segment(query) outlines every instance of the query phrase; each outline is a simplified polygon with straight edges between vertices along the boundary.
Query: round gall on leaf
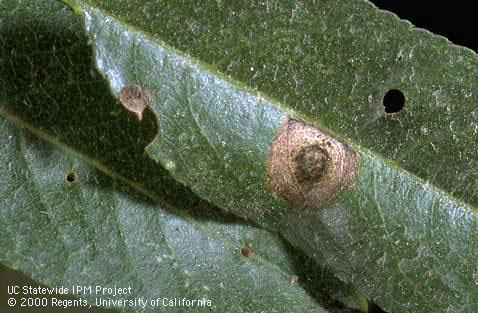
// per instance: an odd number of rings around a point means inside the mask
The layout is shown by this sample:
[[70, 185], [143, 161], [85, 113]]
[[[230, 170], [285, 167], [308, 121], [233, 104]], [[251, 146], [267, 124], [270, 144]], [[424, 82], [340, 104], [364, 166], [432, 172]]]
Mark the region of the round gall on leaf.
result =
[[357, 169], [358, 157], [348, 146], [327, 134], [302, 122], [290, 119], [279, 130], [277, 138], [273, 143], [269, 157], [268, 171], [269, 183], [274, 193], [286, 199], [301, 208], [316, 209], [329, 205], [343, 191], [350, 187], [355, 180]]

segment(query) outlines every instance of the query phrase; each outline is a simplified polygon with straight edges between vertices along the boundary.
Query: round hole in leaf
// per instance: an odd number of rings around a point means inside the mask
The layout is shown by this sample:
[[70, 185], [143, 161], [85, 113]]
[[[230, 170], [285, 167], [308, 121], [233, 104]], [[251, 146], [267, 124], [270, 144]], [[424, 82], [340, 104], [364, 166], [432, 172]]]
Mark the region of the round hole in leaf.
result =
[[66, 176], [66, 180], [68, 183], [72, 183], [76, 181], [78, 178], [78, 176], [76, 172], [72, 171], [70, 171]]
[[397, 89], [391, 89], [386, 92], [386, 93], [383, 99], [383, 105], [385, 109], [385, 113], [391, 114], [400, 112], [403, 108], [405, 103], [405, 97], [403, 93], [399, 90]]

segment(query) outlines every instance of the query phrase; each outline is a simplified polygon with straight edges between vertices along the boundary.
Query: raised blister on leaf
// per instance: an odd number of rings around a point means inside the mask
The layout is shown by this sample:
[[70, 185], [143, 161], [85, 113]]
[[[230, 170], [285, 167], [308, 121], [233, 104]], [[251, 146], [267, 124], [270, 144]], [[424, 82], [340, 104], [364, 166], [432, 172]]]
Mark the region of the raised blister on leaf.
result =
[[270, 186], [276, 194], [288, 200], [299, 207], [313, 209], [324, 207], [329, 204], [343, 191], [352, 185], [356, 176], [358, 159], [356, 154], [346, 145], [320, 130], [302, 122], [290, 119], [285, 124], [279, 131], [277, 138], [272, 145], [269, 160], [268, 173]]

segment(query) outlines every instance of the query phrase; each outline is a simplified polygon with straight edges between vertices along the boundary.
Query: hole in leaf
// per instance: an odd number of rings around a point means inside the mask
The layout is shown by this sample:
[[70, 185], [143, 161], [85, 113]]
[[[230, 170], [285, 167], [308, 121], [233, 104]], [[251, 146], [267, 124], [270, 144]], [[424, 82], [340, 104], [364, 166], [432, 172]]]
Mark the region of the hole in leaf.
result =
[[245, 244], [243, 248], [242, 246], [241, 253], [243, 256], [248, 258], [252, 256], [252, 248], [250, 244]]
[[387, 113], [391, 114], [400, 112], [403, 108], [405, 103], [405, 97], [403, 93], [399, 90], [397, 89], [391, 89], [389, 90], [388, 90], [383, 99], [383, 105], [385, 109], [385, 113]]
[[76, 181], [77, 181], [78, 177], [77, 173], [73, 171], [70, 171], [66, 176], [66, 181], [70, 183], [72, 183]]
[[[441, 1], [434, 2], [433, 9], [433, 14], [430, 14], [430, 7], [419, 5], [414, 1], [370, 0], [377, 6], [382, 9], [388, 10], [393, 12], [401, 18], [409, 21], [417, 27], [426, 29], [432, 32], [446, 37], [455, 44], [466, 46], [473, 49], [478, 53], [478, 42], [477, 38], [470, 30], [476, 28], [475, 21], [467, 12], [474, 12], [474, 1], [463, 1], [458, 5], [453, 5], [449, 2]], [[453, 23], [444, 23], [445, 20], [453, 21]]]

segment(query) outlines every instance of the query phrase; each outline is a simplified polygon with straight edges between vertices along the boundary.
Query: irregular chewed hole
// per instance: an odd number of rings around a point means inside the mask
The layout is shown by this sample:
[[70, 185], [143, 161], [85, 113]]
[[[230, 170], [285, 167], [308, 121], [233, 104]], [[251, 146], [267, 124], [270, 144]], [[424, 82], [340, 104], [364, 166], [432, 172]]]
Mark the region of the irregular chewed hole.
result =
[[72, 171], [70, 171], [66, 176], [66, 181], [70, 183], [72, 183], [76, 181], [77, 181], [78, 177], [78, 174], [76, 172]]
[[250, 244], [246, 244], [242, 247], [241, 252], [241, 253], [243, 256], [248, 258], [252, 256], [252, 248]]
[[327, 169], [329, 162], [329, 157], [327, 152], [318, 144], [314, 144], [312, 145], [304, 146], [294, 155], [293, 160], [294, 165], [295, 169], [295, 174], [296, 178], [299, 183], [310, 182], [312, 183], [320, 179], [325, 173]]
[[405, 97], [403, 93], [399, 90], [397, 89], [392, 89], [388, 90], [383, 99], [383, 105], [385, 109], [385, 113], [390, 113], [388, 114], [396, 113], [400, 112], [403, 108], [405, 103]]

